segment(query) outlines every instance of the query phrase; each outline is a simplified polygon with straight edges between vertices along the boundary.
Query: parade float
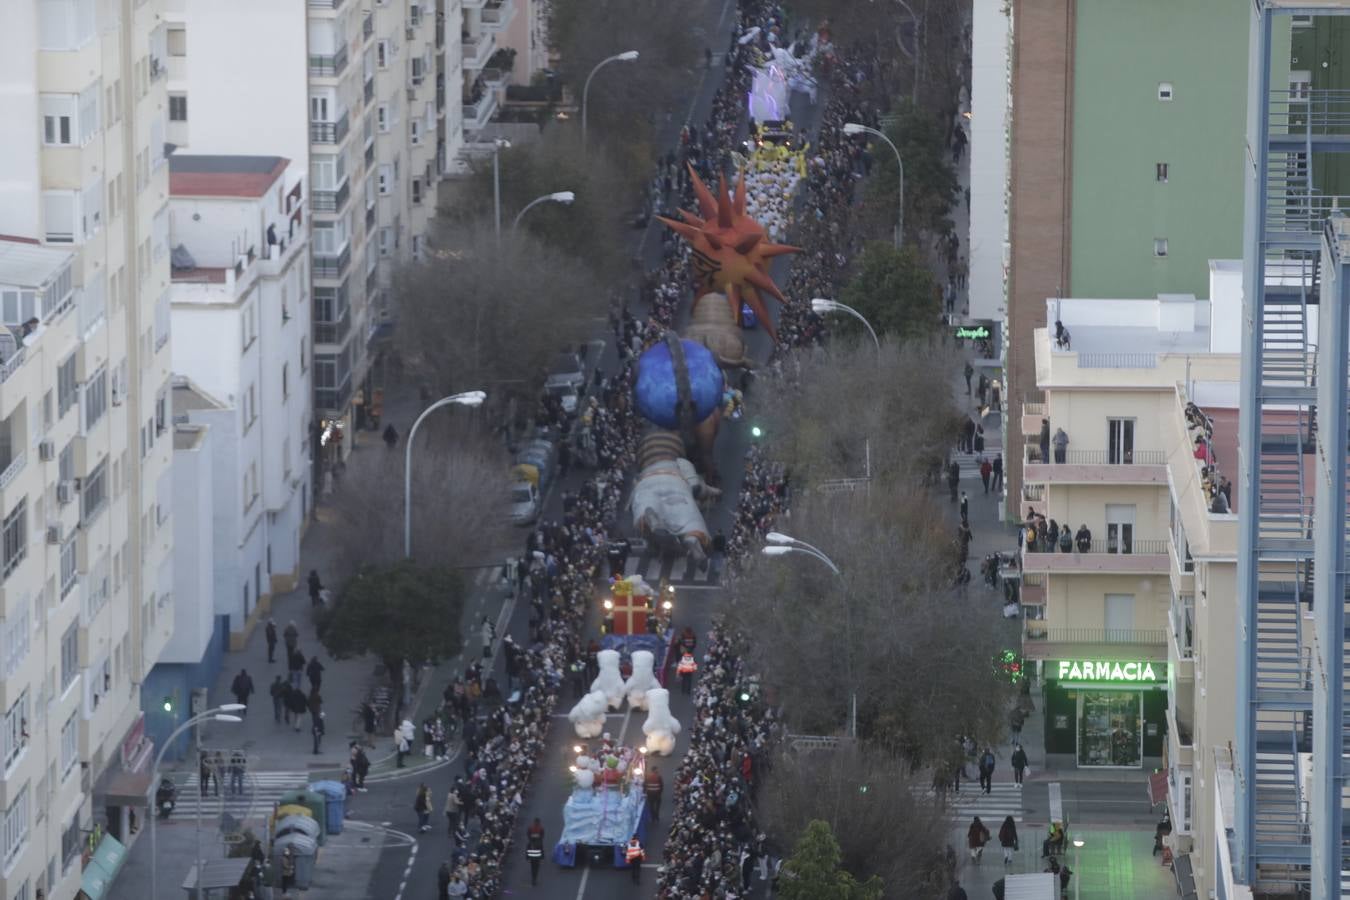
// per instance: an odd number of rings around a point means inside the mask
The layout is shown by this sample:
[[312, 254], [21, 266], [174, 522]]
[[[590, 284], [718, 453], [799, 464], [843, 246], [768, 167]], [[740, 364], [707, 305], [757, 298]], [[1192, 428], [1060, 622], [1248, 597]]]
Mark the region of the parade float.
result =
[[579, 744], [573, 746], [574, 761], [568, 768], [573, 787], [563, 809], [564, 822], [561, 835], [553, 850], [553, 861], [561, 866], [572, 867], [578, 864], [623, 866], [624, 862], [624, 844], [636, 834], [644, 844], [649, 820], [643, 786], [647, 749], [616, 745], [608, 733], [604, 733], [596, 747]]

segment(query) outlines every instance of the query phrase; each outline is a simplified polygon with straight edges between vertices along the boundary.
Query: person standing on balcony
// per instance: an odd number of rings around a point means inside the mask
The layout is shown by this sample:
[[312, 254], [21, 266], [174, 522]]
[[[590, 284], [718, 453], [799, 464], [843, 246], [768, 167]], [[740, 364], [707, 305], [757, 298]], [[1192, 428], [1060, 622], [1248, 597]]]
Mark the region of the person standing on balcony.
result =
[[1080, 526], [1075, 536], [1075, 543], [1078, 553], [1084, 553], [1089, 552], [1092, 539], [1091, 533], [1085, 523]]
[[1066, 462], [1066, 453], [1069, 442], [1069, 438], [1062, 428], [1056, 430], [1053, 440], [1055, 450], [1054, 459], [1055, 463], [1062, 464]]
[[1038, 441], [1041, 462], [1046, 463], [1050, 462], [1050, 451], [1051, 437], [1050, 426], [1048, 418], [1042, 418], [1041, 426]]

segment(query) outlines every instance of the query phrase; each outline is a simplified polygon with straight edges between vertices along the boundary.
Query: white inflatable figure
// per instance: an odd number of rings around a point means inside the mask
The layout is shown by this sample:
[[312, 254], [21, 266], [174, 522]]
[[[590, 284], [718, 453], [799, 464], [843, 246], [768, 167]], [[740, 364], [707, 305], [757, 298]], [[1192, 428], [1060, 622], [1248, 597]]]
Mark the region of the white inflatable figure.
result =
[[651, 651], [639, 650], [632, 653], [632, 674], [624, 685], [624, 690], [631, 708], [645, 710], [647, 691], [660, 686], [653, 672], [654, 656]]
[[662, 688], [653, 688], [647, 692], [647, 706], [648, 714], [643, 726], [648, 752], [668, 757], [674, 751], [676, 735], [681, 732], [681, 725], [669, 711], [669, 692]]
[[622, 706], [624, 695], [624, 682], [619, 670], [620, 654], [615, 650], [600, 650], [597, 655], [599, 674], [591, 686], [591, 692], [599, 691], [603, 692], [611, 708], [617, 709]]
[[574, 776], [574, 781], [577, 788], [586, 790], [593, 789], [595, 778], [595, 760], [587, 756], [581, 756], [577, 758]]
[[583, 696], [568, 714], [568, 719], [573, 725], [577, 736], [584, 739], [592, 739], [600, 735], [605, 725], [607, 698], [603, 692], [597, 690]]

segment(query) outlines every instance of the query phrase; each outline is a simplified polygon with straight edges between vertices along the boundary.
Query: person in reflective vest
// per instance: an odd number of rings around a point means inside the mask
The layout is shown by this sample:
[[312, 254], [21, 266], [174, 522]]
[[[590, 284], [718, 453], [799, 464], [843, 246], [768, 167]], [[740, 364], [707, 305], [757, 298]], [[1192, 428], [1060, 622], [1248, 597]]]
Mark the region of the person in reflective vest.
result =
[[545, 830], [540, 819], [537, 816], [527, 830], [527, 836], [526, 855], [530, 865], [532, 885], [537, 885], [539, 872], [543, 854]]
[[681, 657], [677, 665], [677, 674], [680, 676], [682, 693], [686, 695], [690, 694], [692, 686], [692, 679], [694, 674], [697, 670], [697, 664], [692, 653], [686, 651]]
[[640, 883], [641, 862], [645, 859], [645, 854], [637, 835], [633, 835], [625, 849], [625, 860], [632, 872], [632, 878], [635, 885]]

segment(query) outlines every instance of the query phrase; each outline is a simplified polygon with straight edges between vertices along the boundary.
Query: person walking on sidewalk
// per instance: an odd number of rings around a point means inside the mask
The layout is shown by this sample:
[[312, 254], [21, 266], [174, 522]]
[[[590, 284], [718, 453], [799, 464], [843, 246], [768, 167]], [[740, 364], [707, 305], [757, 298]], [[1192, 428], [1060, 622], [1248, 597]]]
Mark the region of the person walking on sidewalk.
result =
[[274, 620], [269, 617], [265, 629], [265, 636], [268, 652], [268, 663], [271, 664], [275, 662], [275, 651], [278, 640], [278, 634]]
[[239, 713], [246, 717], [248, 700], [254, 692], [254, 686], [251, 678], [245, 669], [241, 669], [232, 682], [231, 691], [237, 702], [246, 708]]
[[297, 689], [301, 687], [305, 665], [305, 656], [298, 646], [288, 650], [288, 676], [291, 686]]
[[292, 685], [287, 688], [286, 702], [292, 724], [297, 733], [301, 731], [301, 718], [306, 712], [308, 707], [307, 698], [301, 689]]
[[313, 691], [317, 691], [321, 688], [322, 676], [325, 668], [319, 660], [316, 654], [310, 658], [305, 671]]
[[272, 699], [274, 712], [274, 722], [282, 725], [283, 719], [289, 724], [289, 715], [287, 711], [285, 702], [288, 686], [280, 675], [276, 675], [274, 681], [269, 688], [269, 692]]
[[353, 776], [353, 783], [356, 790], [360, 792], [367, 792], [366, 781], [371, 764], [369, 759], [364, 750], [357, 742], [351, 742], [351, 764]]
[[496, 635], [496, 627], [485, 614], [482, 619], [480, 626], [480, 635], [482, 643], [482, 657], [485, 661], [491, 657], [493, 645]]
[[1013, 769], [1015, 782], [1018, 786], [1023, 784], [1024, 773], [1028, 766], [1028, 757], [1023, 747], [1019, 743], [1014, 746], [1014, 750], [1011, 757], [1011, 764]]
[[990, 794], [992, 790], [992, 775], [996, 765], [996, 761], [991, 749], [987, 747], [984, 752], [979, 761], [978, 767], [979, 773], [979, 783], [985, 794]]
[[286, 650], [288, 662], [290, 657], [296, 650], [298, 646], [298, 629], [294, 620], [290, 620], [283, 633], [283, 638]]
[[969, 521], [969, 504], [967, 492], [962, 491], [960, 495], [959, 507], [959, 511], [962, 522], [965, 523]]
[[993, 468], [991, 463], [986, 457], [981, 457], [980, 462], [979, 471], [985, 494], [989, 493]]
[[971, 860], [975, 865], [979, 865], [984, 846], [991, 839], [991, 834], [979, 817], [975, 816], [968, 830], [967, 840]]
[[958, 496], [958, 491], [960, 479], [960, 466], [958, 461], [954, 460], [949, 464], [947, 481], [949, 486], [951, 502], [956, 503]]
[[644, 777], [644, 792], [651, 815], [651, 821], [655, 823], [659, 821], [660, 808], [664, 789], [664, 782], [657, 765], [653, 762]]
[[1022, 727], [1025, 721], [1026, 715], [1019, 704], [1014, 706], [1009, 714], [1010, 733], [1013, 744], [1019, 744]]
[[684, 652], [677, 665], [677, 673], [680, 678], [682, 695], [690, 695], [692, 688], [692, 681], [697, 669], [697, 663], [692, 653]]
[[1011, 864], [1014, 851], [1020, 849], [1016, 827], [1013, 817], [1008, 815], [1001, 826], [998, 837], [1002, 848], [1005, 865]]
[[323, 586], [316, 569], [311, 569], [307, 579], [307, 585], [312, 608], [321, 605], [321, 594]]
[[445, 805], [445, 815], [447, 819], [447, 836], [452, 838], [459, 823], [462, 801], [460, 793], [462, 785], [462, 778], [456, 777], [455, 781], [447, 793]]
[[536, 817], [527, 830], [526, 855], [530, 866], [532, 887], [537, 885], [540, 867], [543, 858], [545, 831], [540, 818]]
[[321, 742], [325, 732], [325, 713], [321, 712], [313, 720], [312, 726], [313, 744], [312, 755], [318, 755], [321, 753]]
[[423, 781], [419, 787], [415, 798], [414, 809], [418, 818], [418, 831], [424, 833], [430, 830], [429, 820], [431, 811], [430, 789]]
[[967, 397], [971, 396], [972, 392], [971, 381], [975, 371], [973, 366], [969, 360], [967, 360], [964, 366], [963, 373], [967, 390]]
[[992, 489], [996, 494], [1001, 491], [1003, 484], [1003, 478], [1004, 468], [1001, 454], [997, 454], [992, 464]]
[[437, 873], [438, 900], [449, 900], [450, 896], [449, 889], [451, 882], [451, 871], [448, 861], [443, 861]]

